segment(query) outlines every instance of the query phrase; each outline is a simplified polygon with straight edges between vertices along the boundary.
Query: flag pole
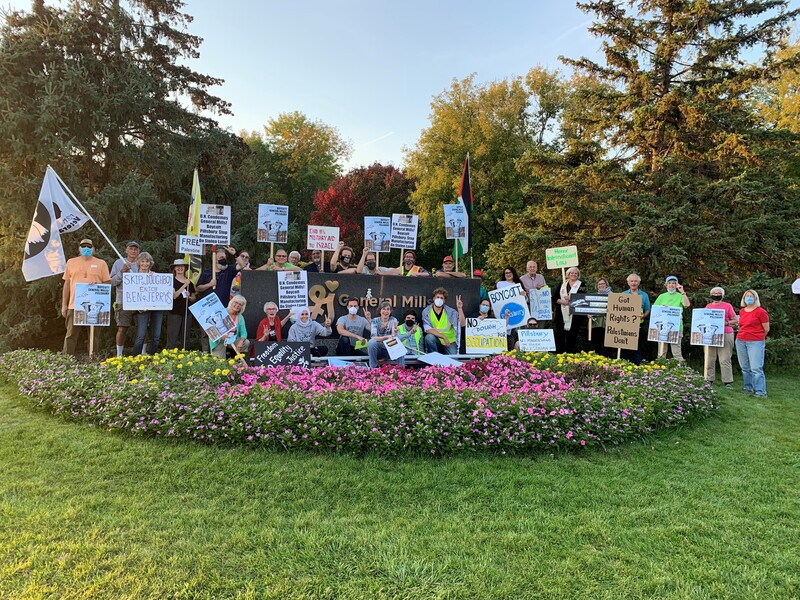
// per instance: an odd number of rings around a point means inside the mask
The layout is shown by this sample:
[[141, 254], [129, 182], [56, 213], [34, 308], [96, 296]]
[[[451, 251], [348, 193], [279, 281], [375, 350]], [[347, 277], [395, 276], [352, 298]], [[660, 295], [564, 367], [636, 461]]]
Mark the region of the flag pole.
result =
[[48, 169], [52, 170], [55, 176], [65, 190], [70, 196], [84, 212], [89, 219], [96, 227], [120, 259], [123, 258], [112, 241], [108, 237], [88, 211], [77, 198], [52, 167], [48, 164]]

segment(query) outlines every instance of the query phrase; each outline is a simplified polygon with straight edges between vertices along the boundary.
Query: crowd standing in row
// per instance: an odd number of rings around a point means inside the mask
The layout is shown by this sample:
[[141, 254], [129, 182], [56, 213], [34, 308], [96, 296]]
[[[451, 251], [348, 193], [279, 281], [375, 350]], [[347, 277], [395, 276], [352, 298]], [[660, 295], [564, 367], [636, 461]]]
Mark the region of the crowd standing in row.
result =
[[[392, 304], [381, 302], [374, 318], [366, 308], [360, 317], [358, 299], [347, 301], [348, 312], [334, 323], [340, 339], [335, 352], [340, 356], [367, 355], [373, 368], [389, 356], [382, 341], [397, 336], [407, 349], [407, 356], [433, 352], [457, 355], [465, 319], [461, 297], [455, 298], [454, 307], [447, 304], [448, 291], [437, 287], [431, 303], [418, 314], [411, 308], [404, 313], [402, 324], [393, 315]], [[133, 353], [142, 354], [149, 333], [148, 353], [156, 353], [160, 340], [163, 311], [130, 311], [122, 309], [123, 274], [152, 272], [154, 259], [134, 241], [126, 243], [125, 257], [114, 261], [110, 274], [105, 262], [93, 256], [94, 245], [89, 238], [79, 242], [79, 255], [66, 262], [61, 314], [67, 320], [63, 351], [74, 355], [81, 328], [74, 325], [75, 284], [80, 283], [109, 283], [114, 287], [117, 355], [122, 355], [129, 326], [137, 324]], [[196, 288], [187, 277], [187, 263], [179, 258], [172, 263], [173, 285], [173, 309], [167, 313], [167, 348], [185, 347], [188, 304], [211, 293], [217, 295], [234, 324], [234, 330], [223, 340], [211, 342], [206, 334], [201, 335], [202, 348], [224, 358], [227, 347], [246, 354], [250, 345], [243, 316], [247, 301], [239, 292], [242, 271], [251, 269], [249, 251], [236, 252], [233, 247], [219, 247], [215, 253], [216, 267], [202, 270]], [[769, 331], [769, 317], [755, 290], [747, 290], [742, 296], [738, 316], [733, 306], [724, 300], [725, 290], [718, 286], [711, 289], [706, 307], [720, 309], [725, 313], [724, 346], [706, 346], [706, 380], [713, 383], [718, 361], [723, 384], [731, 388], [733, 380], [732, 359], [734, 346], [743, 375], [745, 392], [766, 397], [764, 370], [765, 339]], [[321, 272], [328, 273], [421, 277], [464, 278], [466, 274], [455, 270], [452, 256], [444, 257], [441, 269], [432, 272], [417, 264], [416, 252], [405, 250], [401, 267], [378, 266], [378, 255], [365, 247], [357, 264], [353, 249], [341, 242], [329, 261], [323, 262], [320, 250], [311, 251], [311, 262], [302, 267], [300, 252], [280, 250], [256, 270]], [[575, 352], [583, 321], [591, 328], [592, 348], [599, 353], [609, 355], [603, 344], [604, 317], [580, 318], [570, 314], [570, 296], [586, 291], [577, 266], [566, 270], [566, 278], [553, 291], [553, 326], [557, 352]], [[256, 341], [296, 341], [309, 343], [315, 356], [325, 356], [328, 347], [317, 344], [317, 338], [332, 335], [332, 322], [327, 316], [322, 324], [312, 319], [308, 310], [280, 318], [275, 302], [267, 302], [255, 337]], [[690, 307], [688, 296], [675, 275], [666, 276], [664, 290], [651, 305], [649, 295], [640, 289], [641, 277], [633, 272], [626, 278], [627, 288], [621, 293], [639, 295], [642, 301], [641, 326], [638, 349], [621, 353], [623, 357], [640, 365], [647, 336], [645, 328], [652, 306]], [[524, 296], [547, 285], [534, 259], [526, 263], [526, 273], [520, 277], [512, 265], [505, 268], [496, 289], [521, 284]], [[673, 343], [659, 343], [658, 358], [666, 358], [669, 351], [676, 360], [683, 361], [680, 341]], [[479, 319], [493, 317], [486, 287], [482, 280]], [[606, 278], [596, 280], [596, 293], [607, 294], [613, 291]], [[539, 326], [534, 318], [525, 325], [531, 329]], [[477, 269], [472, 275], [482, 279], [483, 273]], [[283, 331], [289, 320], [293, 321], [286, 335]]]

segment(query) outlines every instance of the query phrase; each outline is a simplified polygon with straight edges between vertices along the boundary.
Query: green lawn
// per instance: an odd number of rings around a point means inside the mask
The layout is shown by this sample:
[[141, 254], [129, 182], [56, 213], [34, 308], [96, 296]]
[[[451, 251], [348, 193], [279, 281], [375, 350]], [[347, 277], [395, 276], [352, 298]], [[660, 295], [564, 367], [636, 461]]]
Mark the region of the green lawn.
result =
[[493, 457], [366, 459], [211, 448], [118, 436], [57, 420], [35, 410], [9, 386], [0, 388], [0, 598], [797, 598], [800, 593], [800, 377], [770, 374], [768, 400], [723, 393], [720, 415], [695, 428], [665, 434], [609, 452], [527, 458]]

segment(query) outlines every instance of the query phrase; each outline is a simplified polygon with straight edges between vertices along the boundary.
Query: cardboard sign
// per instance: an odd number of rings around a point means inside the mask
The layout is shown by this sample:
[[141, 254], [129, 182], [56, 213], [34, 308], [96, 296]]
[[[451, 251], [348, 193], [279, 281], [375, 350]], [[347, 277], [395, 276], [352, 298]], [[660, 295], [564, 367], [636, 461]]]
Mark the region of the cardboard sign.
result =
[[544, 287], [537, 290], [533, 289], [528, 291], [530, 306], [529, 305], [531, 316], [538, 321], [547, 321], [552, 319], [552, 297], [551, 288]]
[[199, 231], [198, 236], [207, 244], [230, 245], [231, 216], [231, 207], [223, 205], [201, 204], [199, 215]]
[[310, 344], [305, 342], [290, 342], [282, 341], [280, 342], [255, 342], [254, 359], [255, 365], [260, 366], [272, 367], [281, 366], [298, 366], [310, 369], [311, 363]]
[[724, 347], [724, 341], [725, 311], [721, 309], [709, 309], [693, 309], [692, 314], [690, 341], [691, 345], [695, 345], [719, 347]]
[[517, 331], [519, 343], [519, 350], [526, 352], [547, 352], [556, 350], [555, 343], [554, 333], [552, 329], [533, 330], [525, 329], [521, 329]]
[[466, 238], [466, 224], [467, 222], [466, 207], [462, 204], [443, 205], [444, 211], [445, 229], [446, 239], [451, 240]]
[[339, 240], [339, 227], [328, 227], [308, 225], [307, 232], [307, 242], [306, 247], [310, 250], [335, 251], [338, 246]]
[[488, 292], [489, 299], [491, 303], [493, 311], [496, 317], [505, 319], [505, 311], [509, 310], [508, 328], [512, 329], [526, 325], [530, 315], [527, 300], [522, 294], [523, 289], [520, 284], [515, 284], [510, 286]]
[[578, 253], [577, 246], [571, 246], [546, 249], [546, 261], [548, 269], [553, 269], [568, 268], [574, 266], [578, 266]]
[[398, 337], [394, 337], [383, 341], [383, 344], [388, 353], [391, 360], [395, 360], [406, 355], [407, 349], [399, 339]]
[[73, 325], [88, 326], [109, 326], [111, 311], [111, 284], [99, 284], [77, 283], [75, 287], [74, 318]]
[[679, 343], [681, 336], [681, 326], [683, 309], [681, 307], [665, 306], [652, 306], [651, 311], [648, 332], [648, 341], [664, 343]]
[[172, 274], [150, 273], [123, 273], [123, 310], [171, 310], [173, 303], [173, 278]]
[[570, 301], [569, 308], [570, 314], [577, 315], [600, 316], [606, 316], [608, 301], [608, 294], [586, 293], [570, 294]]
[[609, 293], [608, 298], [604, 343], [605, 347], [637, 351], [642, 311], [642, 297], [637, 294]]
[[281, 205], [259, 204], [257, 228], [257, 241], [262, 242], [286, 244], [288, 236], [288, 218], [289, 210], [288, 206]]
[[506, 324], [504, 319], [485, 319], [469, 318], [466, 320], [465, 341], [467, 354], [498, 354], [507, 351]]
[[297, 271], [276, 271], [278, 287], [278, 301], [279, 309], [296, 309], [299, 316], [299, 309], [309, 306], [308, 305], [308, 272], [303, 270]]
[[364, 243], [366, 250], [374, 252], [390, 252], [391, 225], [391, 219], [388, 217], [364, 217]]
[[176, 253], [178, 254], [203, 255], [204, 246], [202, 238], [193, 236], [179, 235], [177, 236]]
[[212, 293], [188, 307], [190, 311], [206, 333], [211, 341], [217, 341], [234, 329], [235, 327], [232, 319], [216, 294]]
[[407, 214], [393, 214], [391, 220], [391, 231], [390, 248], [396, 248], [405, 250], [416, 249], [418, 230], [418, 216]]

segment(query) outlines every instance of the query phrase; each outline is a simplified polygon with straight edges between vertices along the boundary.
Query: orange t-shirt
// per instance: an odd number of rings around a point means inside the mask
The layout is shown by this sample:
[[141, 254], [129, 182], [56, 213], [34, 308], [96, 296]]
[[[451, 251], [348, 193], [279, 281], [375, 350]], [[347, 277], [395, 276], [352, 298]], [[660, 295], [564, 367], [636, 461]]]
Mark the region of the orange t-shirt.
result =
[[88, 261], [85, 257], [75, 257], [68, 260], [66, 264], [66, 269], [63, 275], [63, 280], [68, 281], [70, 286], [69, 309], [74, 309], [75, 287], [76, 283], [106, 283], [110, 282], [110, 276], [107, 264], [102, 260], [95, 257], [89, 257]]

